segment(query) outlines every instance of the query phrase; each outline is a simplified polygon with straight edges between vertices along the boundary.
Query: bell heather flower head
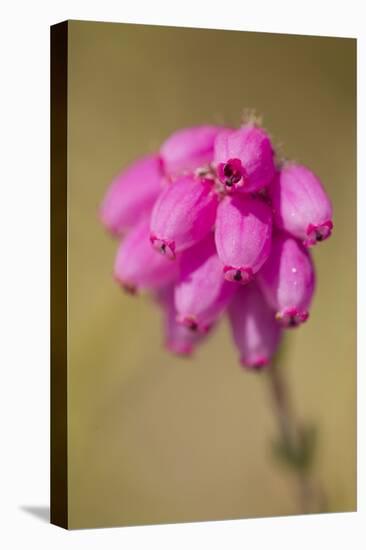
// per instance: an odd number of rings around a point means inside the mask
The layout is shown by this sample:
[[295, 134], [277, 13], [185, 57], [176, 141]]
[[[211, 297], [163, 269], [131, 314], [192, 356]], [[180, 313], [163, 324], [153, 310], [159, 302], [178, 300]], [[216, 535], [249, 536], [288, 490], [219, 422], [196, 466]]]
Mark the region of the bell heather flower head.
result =
[[[176, 279], [179, 273], [178, 262], [167, 262], [162, 256], [155, 253], [149, 241], [150, 229], [149, 219], [147, 218], [138, 222], [121, 242], [118, 249], [115, 261], [114, 272], [115, 279], [126, 290], [132, 293], [142, 290], [154, 290], [168, 284]], [[143, 270], [140, 266], [144, 266]]]
[[165, 167], [166, 173], [173, 177], [179, 175], [186, 173], [190, 173], [199, 168], [208, 165], [212, 160], [213, 151], [216, 137], [223, 129], [217, 126], [198, 126], [191, 128], [185, 128], [177, 131], [170, 136], [162, 145], [160, 149], [160, 155]]
[[227, 131], [220, 133], [215, 141], [214, 163], [216, 167], [218, 176], [220, 180], [225, 186], [227, 190], [234, 190], [246, 192], [255, 191], [267, 186], [273, 177], [275, 171], [275, 167], [273, 158], [274, 154], [269, 137], [265, 131], [252, 123], [249, 123], [234, 131]]
[[331, 234], [333, 226], [332, 219], [332, 208], [331, 203], [319, 179], [308, 169], [302, 165], [288, 163], [277, 173], [270, 187], [269, 192], [272, 201], [276, 226], [286, 231], [293, 236], [302, 240], [305, 247], [310, 247], [328, 238]]
[[250, 281], [259, 270], [267, 259], [269, 255], [271, 247], [272, 223], [272, 214], [270, 209], [262, 200], [246, 195], [237, 194], [223, 198], [219, 206], [216, 220], [215, 237], [217, 253], [223, 265], [224, 276], [227, 280], [244, 284]]
[[215, 221], [218, 202], [218, 197], [213, 188], [213, 180], [201, 178], [190, 175], [179, 178], [166, 187], [159, 196], [153, 208], [150, 225], [151, 232], [150, 239], [153, 246], [156, 250], [174, 261], [176, 253], [188, 248], [197, 243], [210, 232]]
[[207, 337], [208, 331], [204, 332], [199, 332], [195, 330], [189, 330], [187, 326], [177, 321], [177, 315], [174, 298], [175, 290], [174, 284], [166, 286], [155, 292], [154, 296], [162, 311], [163, 319], [164, 340], [166, 348], [173, 353], [180, 356], [191, 356], [197, 346], [203, 339]]
[[177, 321], [193, 330], [206, 331], [219, 317], [228, 305], [236, 289], [235, 285], [230, 284], [222, 275], [222, 265], [216, 251], [213, 235], [211, 233], [208, 237], [182, 253], [180, 265], [180, 274], [175, 289], [175, 303], [177, 314]]
[[313, 296], [315, 284], [315, 274], [312, 261], [309, 253], [299, 241], [288, 235], [279, 234], [274, 236], [270, 256], [257, 277], [268, 304], [276, 311], [275, 317], [284, 327], [294, 327], [306, 321], [309, 315], [309, 308]]
[[101, 206], [100, 219], [109, 232], [121, 239], [115, 260], [114, 275], [121, 287], [131, 293], [149, 292], [162, 313], [165, 345], [173, 354], [190, 355], [215, 329], [221, 318], [227, 314], [233, 339], [241, 364], [255, 371], [269, 364], [280, 342], [284, 329], [296, 327], [307, 320], [315, 286], [315, 272], [309, 248], [330, 237], [333, 227], [331, 203], [322, 184], [316, 175], [304, 166], [289, 162], [280, 165], [275, 158], [275, 150], [269, 134], [256, 122], [250, 121], [237, 129], [210, 125], [179, 129], [167, 138], [156, 153], [142, 157], [123, 170], [112, 183]]
[[242, 364], [249, 367], [256, 369], [260, 368], [269, 363], [279, 344], [281, 333], [281, 327], [276, 321], [273, 311], [268, 304], [256, 281], [253, 281], [248, 284], [238, 289], [229, 307], [229, 317], [234, 340], [239, 352], [239, 357]]
[[100, 209], [100, 217], [102, 222], [111, 233], [119, 236], [131, 228], [142, 218], [149, 214], [155, 202], [161, 191], [163, 184], [163, 180], [162, 159], [157, 155], [148, 155], [136, 161], [118, 175], [109, 187]]

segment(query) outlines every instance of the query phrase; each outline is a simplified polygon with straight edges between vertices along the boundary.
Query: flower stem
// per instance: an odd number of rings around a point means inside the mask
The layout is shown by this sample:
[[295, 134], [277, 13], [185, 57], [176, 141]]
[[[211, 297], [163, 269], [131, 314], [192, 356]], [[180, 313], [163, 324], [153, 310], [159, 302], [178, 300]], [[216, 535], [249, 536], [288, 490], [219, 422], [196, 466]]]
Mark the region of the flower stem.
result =
[[284, 378], [282, 369], [274, 362], [267, 370], [270, 390], [274, 409], [279, 429], [279, 440], [275, 441], [274, 450], [285, 466], [293, 472], [297, 485], [299, 513], [303, 514], [325, 512], [327, 508], [323, 489], [315, 480], [312, 474], [315, 445], [315, 434], [314, 430], [298, 422], [293, 410], [287, 385]]

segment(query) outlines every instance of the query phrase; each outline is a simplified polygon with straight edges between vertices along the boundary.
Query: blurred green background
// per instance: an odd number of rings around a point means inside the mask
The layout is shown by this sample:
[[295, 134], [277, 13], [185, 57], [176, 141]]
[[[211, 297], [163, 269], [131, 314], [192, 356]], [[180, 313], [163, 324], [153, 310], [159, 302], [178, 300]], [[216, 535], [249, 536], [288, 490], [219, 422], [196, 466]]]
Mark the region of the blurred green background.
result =
[[238, 125], [244, 108], [255, 108], [283, 154], [310, 166], [321, 177], [334, 203], [334, 237], [314, 250], [319, 281], [309, 323], [287, 335], [284, 367], [299, 417], [317, 424], [319, 437], [314, 476], [325, 486], [330, 511], [350, 511], [356, 508], [356, 40], [72, 21], [69, 25], [69, 372], [69, 523], [71, 528], [269, 516], [297, 513], [292, 476], [273, 462], [269, 446], [277, 431], [265, 377], [241, 370], [226, 321], [191, 361], [175, 358], [163, 349], [159, 314], [146, 297], [134, 298], [123, 294], [111, 277], [116, 245], [97, 220], [98, 207], [110, 181], [122, 167], [146, 152], [153, 151], [175, 129], [196, 124], [219, 123]]

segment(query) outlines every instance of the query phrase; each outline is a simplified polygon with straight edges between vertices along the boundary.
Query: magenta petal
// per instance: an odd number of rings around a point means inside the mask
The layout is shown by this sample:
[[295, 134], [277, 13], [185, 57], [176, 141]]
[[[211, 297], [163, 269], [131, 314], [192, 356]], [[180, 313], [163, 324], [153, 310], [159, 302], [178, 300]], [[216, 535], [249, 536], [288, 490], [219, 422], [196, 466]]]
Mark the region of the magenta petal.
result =
[[269, 137], [263, 129], [251, 124], [247, 124], [239, 129], [231, 132], [221, 132], [218, 136], [215, 142], [214, 163], [217, 167], [218, 175], [222, 183], [230, 190], [237, 190], [245, 192], [251, 192], [256, 191], [268, 185], [274, 176], [275, 170], [273, 157], [274, 155], [272, 146]]
[[217, 252], [222, 263], [225, 277], [228, 280], [245, 284], [251, 280], [254, 275], [262, 266], [269, 256], [271, 246], [272, 224], [272, 216], [270, 208], [261, 200], [244, 195], [226, 196], [218, 208], [216, 222], [215, 237]]
[[283, 234], [279, 234], [274, 237], [270, 256], [258, 275], [258, 281], [270, 306], [276, 310], [276, 318], [283, 326], [293, 327], [305, 322], [309, 315], [309, 308], [315, 288], [315, 273], [310, 255], [300, 242], [289, 236]]
[[273, 207], [275, 224], [295, 237], [303, 240], [305, 246], [310, 247], [323, 240], [327, 239], [331, 234], [333, 226], [332, 219], [332, 208], [331, 203], [320, 181], [310, 170], [303, 166], [294, 164], [289, 164], [284, 166], [276, 176], [270, 187], [270, 195]]
[[236, 285], [226, 282], [222, 275], [222, 265], [216, 253], [213, 236], [211, 235], [183, 253], [181, 259], [181, 274], [175, 289], [175, 302], [178, 321], [193, 330], [206, 331], [219, 317], [230, 301], [236, 289]]
[[171, 176], [176, 176], [191, 172], [198, 168], [208, 165], [213, 159], [214, 142], [217, 135], [223, 128], [212, 126], [195, 126], [197, 127], [185, 128], [177, 131], [170, 136], [163, 144], [160, 150], [160, 153], [163, 160], [166, 173]]
[[181, 178], [164, 189], [157, 200], [153, 209], [150, 226], [151, 232], [150, 238], [154, 248], [173, 260], [176, 253], [186, 249], [195, 244], [209, 233], [215, 221], [218, 199], [213, 189], [212, 181], [191, 176]]
[[252, 368], [258, 369], [268, 364], [276, 351], [280, 340], [281, 333], [281, 329], [275, 318], [275, 313], [268, 305], [256, 283], [252, 282], [244, 287], [239, 288], [232, 301], [229, 308], [229, 315], [234, 341], [239, 351], [241, 363], [245, 366]]
[[174, 280], [177, 276], [178, 272], [178, 266], [177, 262], [167, 262], [165, 258], [155, 253], [151, 245], [149, 238], [149, 220], [141, 220], [128, 234], [119, 246], [115, 262], [114, 273], [116, 279], [126, 290], [133, 291], [145, 289], [151, 290], [159, 288]]
[[201, 333], [193, 331], [179, 323], [176, 320], [177, 314], [174, 303], [174, 285], [170, 285], [162, 289], [156, 295], [158, 302], [163, 309], [164, 313], [165, 345], [171, 352], [177, 355], [188, 356], [192, 355], [193, 352], [197, 345], [201, 342], [205, 335]]
[[108, 189], [100, 209], [100, 217], [102, 222], [109, 231], [116, 235], [120, 235], [131, 227], [143, 217], [151, 211], [152, 207], [162, 188], [163, 177], [162, 164], [161, 159], [156, 155], [149, 155], [138, 160], [125, 169], [117, 176]]

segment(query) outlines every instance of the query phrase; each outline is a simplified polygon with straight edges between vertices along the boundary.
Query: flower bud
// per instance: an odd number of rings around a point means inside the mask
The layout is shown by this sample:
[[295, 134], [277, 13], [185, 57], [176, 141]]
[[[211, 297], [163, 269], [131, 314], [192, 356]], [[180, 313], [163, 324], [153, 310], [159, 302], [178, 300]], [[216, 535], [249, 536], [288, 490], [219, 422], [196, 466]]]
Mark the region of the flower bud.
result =
[[333, 226], [332, 219], [332, 208], [331, 203], [320, 181], [310, 170], [303, 166], [294, 164], [289, 164], [284, 166], [274, 179], [270, 187], [270, 192], [274, 213], [274, 220], [278, 228], [283, 229], [295, 237], [302, 239], [305, 246], [309, 247], [314, 245], [318, 242], [327, 239], [331, 234]]
[[164, 163], [164, 167], [167, 174], [173, 177], [187, 173], [208, 165], [213, 159], [214, 140], [222, 128], [214, 126], [195, 126], [197, 127], [185, 128], [177, 131], [170, 136], [163, 144], [160, 150], [160, 153]]
[[226, 279], [244, 284], [250, 281], [269, 256], [271, 246], [272, 224], [272, 216], [270, 208], [261, 200], [244, 195], [233, 195], [224, 198], [218, 208], [215, 233], [216, 246], [218, 255], [224, 266], [223, 270]]
[[182, 253], [180, 268], [181, 270], [179, 280], [175, 288], [175, 301], [178, 322], [186, 326], [192, 330], [205, 331], [217, 320], [231, 299], [237, 287], [226, 281], [222, 275], [222, 265], [216, 253], [213, 235], [209, 235], [208, 237], [194, 246]]
[[284, 327], [294, 327], [307, 320], [309, 314], [308, 310], [312, 299], [315, 285], [315, 275], [311, 258], [309, 253], [301, 244], [292, 237], [283, 234], [279, 234], [274, 237], [270, 256], [258, 275], [258, 281], [269, 305], [276, 311], [276, 318]]
[[261, 189], [269, 184], [275, 172], [273, 157], [274, 153], [272, 147], [269, 137], [263, 129], [251, 124], [247, 124], [239, 129], [231, 132], [224, 131], [219, 134], [215, 140], [214, 163], [216, 166], [219, 179], [226, 187], [228, 191], [236, 190], [246, 192], [253, 192]]
[[156, 289], [174, 280], [178, 274], [178, 266], [177, 262], [167, 262], [166, 259], [159, 255], [152, 249], [149, 237], [149, 220], [141, 220], [127, 235], [120, 245], [116, 256], [114, 270], [114, 276], [123, 288], [133, 293], [139, 290], [147, 290]]
[[275, 319], [275, 313], [268, 305], [255, 280], [244, 287], [240, 287], [234, 297], [229, 307], [229, 317], [234, 340], [240, 354], [240, 361], [245, 366], [258, 369], [268, 364], [276, 351], [280, 340], [281, 328]]
[[117, 176], [108, 189], [100, 209], [100, 217], [102, 222], [111, 233], [116, 235], [120, 235], [130, 228], [143, 217], [151, 211], [152, 207], [162, 188], [163, 176], [161, 159], [156, 155], [149, 155], [138, 160], [124, 170]]
[[198, 344], [205, 336], [203, 333], [195, 332], [183, 325], [178, 323], [176, 319], [177, 314], [174, 303], [174, 285], [169, 285], [168, 287], [164, 287], [157, 293], [156, 297], [159, 304], [162, 307], [164, 315], [165, 343], [166, 347], [173, 353], [177, 355], [190, 356]]
[[184, 250], [195, 244], [209, 233], [215, 221], [218, 199], [213, 189], [212, 180], [196, 178], [190, 175], [179, 179], [165, 188], [155, 203], [152, 214], [150, 227], [151, 233], [150, 239], [153, 246], [157, 251], [171, 259], [175, 259], [176, 253]]

